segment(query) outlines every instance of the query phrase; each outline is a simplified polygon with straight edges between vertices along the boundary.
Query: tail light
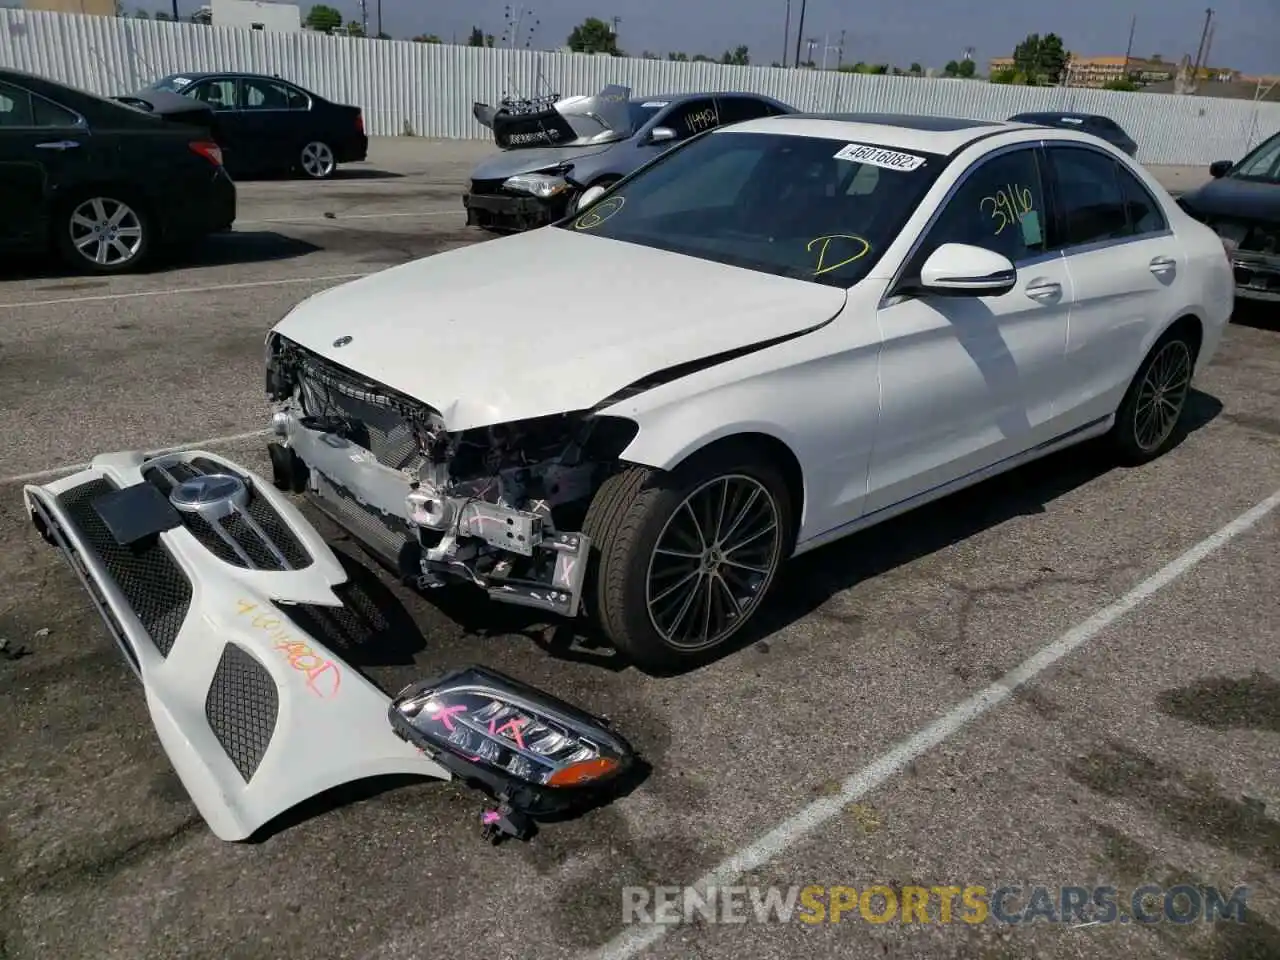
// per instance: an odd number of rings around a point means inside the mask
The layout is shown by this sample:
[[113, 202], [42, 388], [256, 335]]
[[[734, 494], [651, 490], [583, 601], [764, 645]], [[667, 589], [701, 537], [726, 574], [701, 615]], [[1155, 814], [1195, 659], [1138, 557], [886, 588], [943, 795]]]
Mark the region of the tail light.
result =
[[604, 721], [556, 698], [496, 672], [471, 666], [436, 680], [409, 685], [392, 702], [388, 716], [397, 735], [427, 753], [466, 782], [479, 787], [499, 801], [500, 807], [481, 816], [488, 836], [493, 830], [523, 837], [530, 833], [532, 818], [563, 812], [598, 795], [638, 762], [632, 747]]
[[223, 156], [221, 148], [216, 143], [209, 141], [197, 141], [189, 144], [190, 149], [195, 153], [203, 157], [214, 165], [219, 167], [223, 165]]
[[357, 131], [362, 134], [365, 132], [363, 117], [362, 111], [357, 111], [355, 120]]

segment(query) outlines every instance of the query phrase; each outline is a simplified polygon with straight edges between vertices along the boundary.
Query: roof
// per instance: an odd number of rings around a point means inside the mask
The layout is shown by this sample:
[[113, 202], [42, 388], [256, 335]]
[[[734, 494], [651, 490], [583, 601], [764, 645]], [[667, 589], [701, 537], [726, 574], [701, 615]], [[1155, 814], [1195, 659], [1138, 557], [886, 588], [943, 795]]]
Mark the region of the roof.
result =
[[636, 102], [663, 101], [672, 103], [694, 98], [746, 96], [775, 102], [780, 102], [771, 96], [739, 90], [729, 90], [727, 91], [706, 91], [656, 94], [641, 96], [632, 96], [631, 101]]
[[1020, 117], [1034, 117], [1084, 120], [1101, 116], [1086, 113], [1067, 111], [1025, 111], [1014, 115]]
[[730, 129], [743, 132], [765, 132], [887, 145], [899, 148], [942, 154], [951, 153], [988, 134], [1006, 131], [1045, 129], [1027, 124], [962, 118], [870, 113], [826, 114], [793, 114], [759, 119], [733, 125]]

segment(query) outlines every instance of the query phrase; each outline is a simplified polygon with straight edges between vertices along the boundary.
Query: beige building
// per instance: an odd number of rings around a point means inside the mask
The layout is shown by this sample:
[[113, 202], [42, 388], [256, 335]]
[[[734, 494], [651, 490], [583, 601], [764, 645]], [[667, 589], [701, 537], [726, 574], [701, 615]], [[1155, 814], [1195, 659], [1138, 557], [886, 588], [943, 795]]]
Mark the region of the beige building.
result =
[[106, 16], [116, 16], [116, 0], [24, 0], [24, 8], [30, 10]]

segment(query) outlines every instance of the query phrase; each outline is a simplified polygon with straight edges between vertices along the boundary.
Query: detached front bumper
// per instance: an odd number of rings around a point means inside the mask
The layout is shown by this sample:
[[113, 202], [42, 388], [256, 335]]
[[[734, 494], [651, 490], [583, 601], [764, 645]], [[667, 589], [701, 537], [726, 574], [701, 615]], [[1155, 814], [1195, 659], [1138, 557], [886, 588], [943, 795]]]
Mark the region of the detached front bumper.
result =
[[568, 198], [562, 196], [547, 200], [529, 196], [468, 192], [463, 195], [463, 203], [467, 213], [467, 225], [499, 230], [521, 231], [546, 225], [563, 218], [567, 213]]
[[[66, 557], [141, 685], [160, 741], [200, 813], [218, 838], [242, 841], [298, 803], [347, 782], [389, 773], [449, 779], [459, 763], [429, 743], [410, 743], [394, 724], [396, 703], [312, 633], [345, 618], [339, 589], [349, 578], [336, 556], [288, 498], [255, 474], [211, 453], [190, 451], [151, 457], [138, 452], [100, 455], [87, 469], [49, 484], [25, 486], [23, 499], [38, 533]], [[487, 766], [493, 783], [506, 783], [509, 773]], [[537, 711], [537, 696], [525, 700]]]
[[1237, 298], [1269, 302], [1280, 302], [1280, 256], [1237, 250], [1232, 253], [1232, 262]]

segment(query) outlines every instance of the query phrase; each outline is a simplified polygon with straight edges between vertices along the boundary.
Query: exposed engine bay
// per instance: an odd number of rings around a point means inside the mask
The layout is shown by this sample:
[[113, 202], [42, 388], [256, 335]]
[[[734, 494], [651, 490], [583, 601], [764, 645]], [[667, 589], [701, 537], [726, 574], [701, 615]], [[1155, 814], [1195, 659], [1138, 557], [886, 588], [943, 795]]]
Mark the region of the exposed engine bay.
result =
[[416, 586], [427, 589], [462, 580], [486, 589], [495, 600], [542, 608], [570, 618], [578, 613], [590, 542], [579, 530], [592, 495], [637, 429], [628, 421], [580, 412], [450, 433], [439, 412], [276, 335], [268, 345], [266, 393], [274, 405], [272, 456], [276, 485], [308, 494], [322, 511]]

